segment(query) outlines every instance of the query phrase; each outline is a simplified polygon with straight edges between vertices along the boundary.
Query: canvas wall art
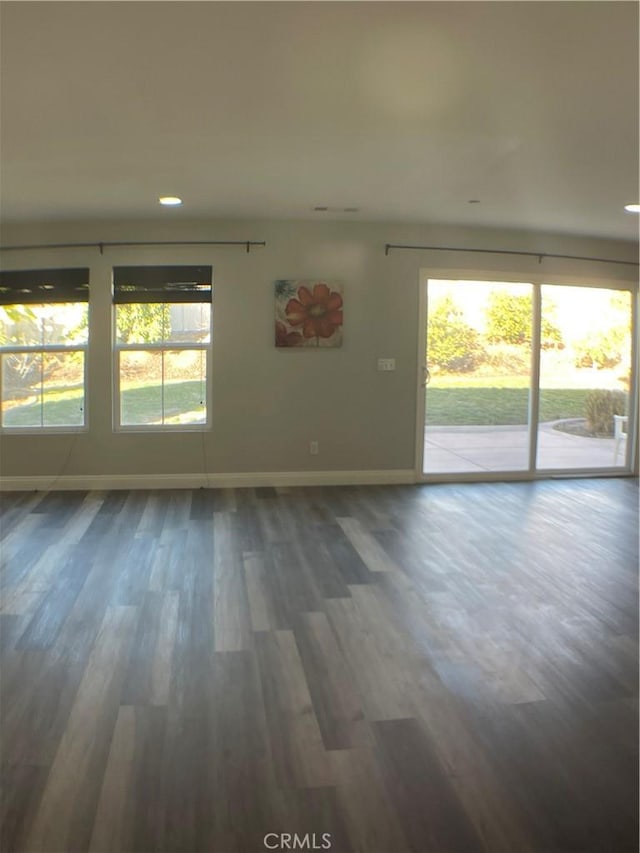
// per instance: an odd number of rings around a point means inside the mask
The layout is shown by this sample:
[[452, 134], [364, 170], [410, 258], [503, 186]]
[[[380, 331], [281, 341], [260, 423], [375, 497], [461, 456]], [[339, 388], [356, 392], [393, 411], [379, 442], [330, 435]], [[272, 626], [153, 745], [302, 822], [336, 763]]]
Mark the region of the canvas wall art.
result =
[[275, 347], [310, 347], [319, 348], [338, 347], [342, 345], [343, 309], [343, 287], [338, 283], [314, 279], [309, 280], [279, 280], [275, 282]]

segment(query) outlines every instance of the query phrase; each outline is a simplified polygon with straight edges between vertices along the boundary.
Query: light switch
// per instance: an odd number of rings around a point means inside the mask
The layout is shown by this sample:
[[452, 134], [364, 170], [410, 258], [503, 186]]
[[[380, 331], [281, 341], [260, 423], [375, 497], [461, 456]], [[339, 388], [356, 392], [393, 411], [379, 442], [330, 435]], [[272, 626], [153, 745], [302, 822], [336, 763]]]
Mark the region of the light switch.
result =
[[395, 371], [396, 367], [395, 360], [394, 358], [378, 358], [378, 371], [382, 372], [391, 371]]

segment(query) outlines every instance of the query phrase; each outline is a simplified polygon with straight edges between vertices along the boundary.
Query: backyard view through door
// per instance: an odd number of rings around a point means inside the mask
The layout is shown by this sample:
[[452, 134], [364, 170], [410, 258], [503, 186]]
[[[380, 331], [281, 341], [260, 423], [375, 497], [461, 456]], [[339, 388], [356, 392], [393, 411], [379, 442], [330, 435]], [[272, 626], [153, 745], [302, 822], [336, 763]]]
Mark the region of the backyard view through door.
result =
[[427, 362], [430, 378], [426, 392], [424, 473], [464, 473], [507, 470], [516, 471], [527, 470], [529, 462], [528, 414], [531, 368], [532, 284], [428, 280]]
[[[438, 280], [430, 279], [427, 284], [426, 377], [423, 473], [428, 475], [540, 470], [587, 470], [627, 467], [628, 402], [631, 378], [631, 292], [599, 288], [499, 282]], [[535, 301], [540, 293], [539, 336], [535, 326]]]
[[540, 411], [537, 444], [537, 468], [542, 469], [566, 469], [622, 467], [627, 465], [627, 436], [631, 379], [631, 292], [592, 287], [567, 287], [542, 284], [541, 289], [542, 317], [553, 316], [558, 342], [557, 347], [547, 348], [543, 344], [540, 360]]

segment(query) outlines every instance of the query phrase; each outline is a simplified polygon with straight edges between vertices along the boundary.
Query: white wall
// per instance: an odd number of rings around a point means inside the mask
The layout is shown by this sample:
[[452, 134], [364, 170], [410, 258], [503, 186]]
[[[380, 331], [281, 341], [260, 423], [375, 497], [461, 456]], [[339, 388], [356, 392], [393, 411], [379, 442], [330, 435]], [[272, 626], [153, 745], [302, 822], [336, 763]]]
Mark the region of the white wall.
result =
[[[385, 242], [524, 250], [637, 260], [637, 245], [611, 241], [477, 229], [332, 222], [270, 221], [185, 221], [172, 212], [170, 221], [86, 222], [3, 227], [2, 245], [119, 240], [266, 240], [266, 247], [255, 247], [249, 254], [239, 247], [157, 247], [105, 248], [103, 256], [96, 248], [2, 252], [3, 269], [90, 266], [91, 277], [88, 433], [75, 436], [3, 435], [0, 461], [4, 477], [168, 474], [365, 471], [410, 473], [414, 468], [418, 283], [421, 268], [435, 275], [445, 269], [466, 269], [472, 274], [501, 270], [518, 276], [571, 274], [592, 279], [637, 281], [637, 268], [561, 260], [543, 260], [497, 255], [409, 251], [384, 252]], [[211, 430], [204, 434], [116, 434], [112, 431], [110, 298], [111, 266], [120, 264], [213, 264], [214, 275], [213, 409]], [[273, 280], [311, 276], [341, 280], [345, 289], [343, 348], [324, 350], [277, 350], [273, 344]], [[376, 367], [378, 357], [395, 357], [396, 373], [378, 373]], [[308, 455], [309, 439], [320, 441], [320, 455]]]

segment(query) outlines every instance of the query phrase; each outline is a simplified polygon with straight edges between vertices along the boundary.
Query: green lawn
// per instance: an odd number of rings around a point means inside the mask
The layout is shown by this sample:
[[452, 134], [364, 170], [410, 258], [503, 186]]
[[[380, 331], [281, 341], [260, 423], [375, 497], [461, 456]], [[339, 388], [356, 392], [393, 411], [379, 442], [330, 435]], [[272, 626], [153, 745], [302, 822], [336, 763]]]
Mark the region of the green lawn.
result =
[[[172, 424], [204, 422], [204, 408], [201, 404], [202, 398], [202, 386], [200, 380], [165, 383], [164, 395], [165, 423]], [[148, 424], [161, 421], [161, 385], [139, 385], [135, 387], [125, 388], [122, 392], [123, 423], [128, 424], [139, 423]], [[63, 390], [52, 390], [45, 393], [43, 411], [44, 423], [48, 426], [76, 426], [82, 423], [83, 388], [68, 388]], [[3, 424], [8, 427], [40, 426], [40, 402], [33, 402], [10, 409], [4, 413]]]
[[[43, 411], [44, 426], [80, 426], [83, 422], [84, 391], [82, 387], [75, 387], [62, 390], [50, 390], [45, 395]], [[40, 401], [35, 399], [30, 402], [7, 410], [3, 416], [3, 425], [9, 427], [19, 427], [40, 426]]]
[[[193, 423], [204, 422], [205, 418], [202, 391], [202, 383], [198, 380], [165, 382], [164, 391], [164, 420], [165, 424]], [[162, 421], [162, 385], [139, 385], [123, 389], [121, 395], [122, 424], [145, 424]]]
[[[527, 387], [486, 387], [472, 385], [469, 380], [487, 383], [487, 377], [466, 377], [467, 385], [455, 384], [449, 387], [428, 386], [426, 398], [426, 422], [428, 426], [465, 425], [514, 425], [527, 423], [529, 391]], [[204, 419], [204, 408], [201, 404], [202, 387], [199, 380], [165, 383], [165, 424], [196, 423]], [[122, 391], [123, 424], [156, 423], [161, 420], [161, 385], [129, 386]], [[583, 417], [585, 402], [589, 389], [554, 389], [541, 390], [540, 399], [540, 421]], [[51, 426], [78, 425], [82, 422], [82, 388], [73, 388], [47, 392], [44, 402], [44, 423]], [[40, 412], [38, 403], [31, 403], [8, 410], [4, 416], [4, 425], [17, 427], [39, 425]], [[492, 379], [496, 386], [508, 384], [506, 376], [504, 382]], [[512, 384], [519, 382], [516, 377], [511, 379]]]
[[[429, 387], [426, 394], [426, 422], [427, 426], [466, 425], [504, 425], [527, 424], [529, 388], [497, 387]], [[550, 421], [559, 419], [584, 417], [585, 401], [589, 389], [547, 389], [540, 392], [540, 421]]]

